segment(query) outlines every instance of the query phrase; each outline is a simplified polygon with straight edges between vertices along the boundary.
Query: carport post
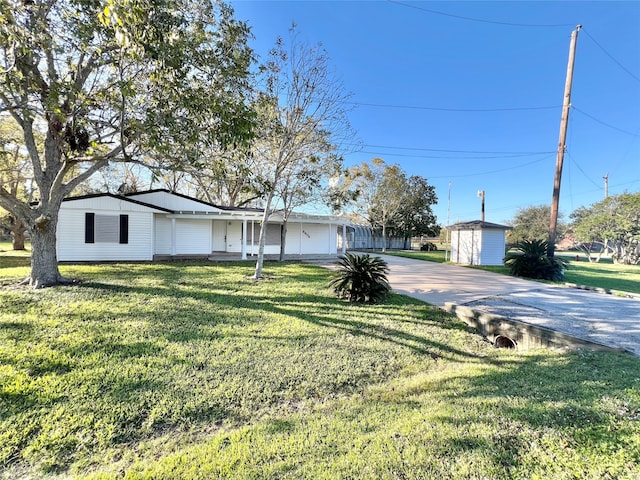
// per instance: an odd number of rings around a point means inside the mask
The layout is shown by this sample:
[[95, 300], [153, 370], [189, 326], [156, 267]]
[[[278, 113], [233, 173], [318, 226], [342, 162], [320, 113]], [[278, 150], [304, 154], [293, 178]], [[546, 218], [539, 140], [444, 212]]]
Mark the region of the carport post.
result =
[[342, 227], [342, 255], [344, 255], [346, 254], [347, 232], [346, 224], [343, 224]]
[[242, 231], [241, 252], [241, 259], [246, 261], [247, 257], [247, 220], [243, 218], [242, 225]]

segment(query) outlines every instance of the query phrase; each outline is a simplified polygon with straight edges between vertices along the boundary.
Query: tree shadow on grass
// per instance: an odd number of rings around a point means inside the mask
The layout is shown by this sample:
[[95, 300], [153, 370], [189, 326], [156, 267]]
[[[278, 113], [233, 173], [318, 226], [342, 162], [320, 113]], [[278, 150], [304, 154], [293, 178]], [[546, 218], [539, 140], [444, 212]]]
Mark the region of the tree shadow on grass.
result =
[[30, 257], [27, 255], [4, 253], [0, 255], [0, 268], [5, 268], [26, 267], [30, 266]]
[[[405, 404], [412, 401], [416, 410], [433, 394], [454, 407], [454, 413], [439, 417], [438, 421], [450, 424], [450, 430], [459, 434], [445, 441], [441, 448], [460, 456], [474, 452], [492, 458], [496, 467], [504, 469], [504, 478], [510, 478], [514, 468], [523, 470], [523, 464], [550, 463], [540, 471], [528, 473], [539, 478], [552, 478], [563, 472], [562, 465], [568, 465], [579, 478], [616, 478], [623, 473], [625, 478], [636, 478], [640, 471], [640, 451], [637, 446], [640, 435], [640, 404], [639, 385], [640, 359], [627, 354], [581, 351], [564, 354], [531, 354], [522, 356], [498, 369], [492, 368], [478, 375], [475, 370], [466, 375], [462, 372], [438, 380], [430, 379], [421, 386], [412, 385], [407, 391], [399, 388], [385, 398], [376, 397], [373, 401]], [[459, 425], [464, 425], [469, 433], [459, 431]]]
[[[373, 338], [398, 345], [420, 354], [428, 355], [435, 359], [440, 358], [459, 361], [466, 359], [483, 359], [482, 355], [455, 347], [447, 343], [409, 332], [410, 327], [430, 326], [451, 331], [452, 335], [461, 332], [469, 333], [469, 340], [474, 338], [465, 324], [436, 308], [407, 297], [393, 295], [393, 309], [397, 310], [406, 305], [416, 308], [421, 318], [416, 319], [402, 313], [389, 312], [385, 305], [360, 305], [348, 304], [338, 299], [320, 295], [306, 295], [302, 297], [295, 295], [252, 296], [250, 291], [242, 295], [218, 293], [173, 285], [165, 288], [138, 286], [112, 285], [95, 282], [83, 282], [81, 288], [102, 290], [124, 294], [161, 295], [171, 299], [174, 310], [157, 322], [151, 321], [150, 329], [154, 335], [158, 334], [171, 341], [212, 340], [212, 333], [209, 329], [199, 331], [199, 327], [211, 327], [217, 324], [231, 324], [246, 325], [250, 317], [237, 315], [237, 309], [245, 309], [289, 316], [315, 325], [322, 328], [329, 328], [353, 335]], [[192, 306], [183, 306], [181, 300], [187, 298], [197, 300], [227, 308], [228, 315], [222, 315], [218, 310], [214, 316], [202, 311], [195, 317]], [[385, 315], [386, 325], [377, 320], [382, 309], [386, 309]], [[311, 313], [321, 305], [322, 315]], [[346, 310], [353, 318], [343, 319]], [[389, 327], [390, 322], [398, 323], [397, 327]], [[261, 322], [255, 318], [253, 322]]]

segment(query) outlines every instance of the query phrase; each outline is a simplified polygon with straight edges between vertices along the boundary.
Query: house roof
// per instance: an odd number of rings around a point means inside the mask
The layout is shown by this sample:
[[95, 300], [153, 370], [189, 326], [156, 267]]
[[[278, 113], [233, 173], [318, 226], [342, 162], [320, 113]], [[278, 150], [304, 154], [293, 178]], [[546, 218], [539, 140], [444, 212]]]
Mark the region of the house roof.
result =
[[489, 222], [485, 222], [480, 220], [472, 220], [474, 221], [456, 223], [445, 228], [452, 230], [481, 230], [485, 229], [502, 230], [510, 230], [514, 227]]
[[139, 205], [143, 206], [160, 211], [168, 213], [173, 213], [172, 210], [157, 206], [149, 203], [143, 202], [128, 198], [124, 196], [115, 194], [107, 193], [96, 193], [94, 194], [89, 194], [71, 197], [64, 198], [62, 202], [67, 202], [71, 201], [89, 199], [91, 198], [108, 197]]
[[171, 191], [167, 189], [153, 189], [137, 192], [133, 192], [125, 194], [126, 197], [132, 197], [137, 195], [141, 195], [153, 193], [163, 193], [199, 203], [206, 206], [215, 208], [223, 210], [233, 210], [233, 208], [216, 205], [199, 199], [175, 192]]

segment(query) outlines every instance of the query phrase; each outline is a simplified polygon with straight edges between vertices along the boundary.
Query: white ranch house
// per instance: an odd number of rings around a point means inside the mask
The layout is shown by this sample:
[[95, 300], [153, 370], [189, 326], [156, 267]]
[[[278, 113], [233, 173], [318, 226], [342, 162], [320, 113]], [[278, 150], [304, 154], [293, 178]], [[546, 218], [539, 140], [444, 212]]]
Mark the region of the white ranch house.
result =
[[[66, 198], [62, 203], [57, 228], [57, 255], [59, 261], [147, 261], [157, 259], [201, 256], [214, 257], [227, 257], [231, 254], [242, 259], [257, 254], [263, 209], [222, 207], [166, 190], [151, 190], [123, 195], [105, 193]], [[292, 213], [288, 219], [285, 253], [289, 259], [293, 256], [326, 255], [335, 256], [346, 252], [349, 220], [344, 217]], [[268, 221], [265, 251], [267, 255], [280, 253], [282, 216], [275, 212]]]

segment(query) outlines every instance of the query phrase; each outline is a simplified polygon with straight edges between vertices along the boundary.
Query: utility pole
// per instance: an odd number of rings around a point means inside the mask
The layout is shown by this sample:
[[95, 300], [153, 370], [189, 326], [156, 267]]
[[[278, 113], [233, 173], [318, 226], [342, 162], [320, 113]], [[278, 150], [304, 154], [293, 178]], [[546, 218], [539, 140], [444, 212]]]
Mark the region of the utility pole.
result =
[[485, 220], [485, 191], [483, 190], [478, 190], [477, 195], [481, 200], [481, 220], [484, 224]]
[[450, 260], [449, 256], [450, 248], [449, 244], [450, 240], [450, 217], [451, 195], [451, 181], [449, 181], [448, 186], [448, 195], [447, 218], [447, 226], [446, 235], [445, 258], [445, 262]]
[[582, 26], [578, 25], [571, 35], [567, 72], [564, 93], [558, 148], [551, 209], [551, 214], [549, 232], [549, 249], [547, 253], [549, 257], [554, 257], [555, 245], [557, 234], [557, 223], [559, 211], [559, 203], [561, 180], [564, 156], [566, 148], [566, 137], [568, 124], [569, 112], [571, 104], [571, 92], [577, 40], [578, 33]]
[[608, 192], [609, 180], [608, 173], [607, 173], [603, 176], [604, 184], [604, 195], [605, 199], [608, 198]]

